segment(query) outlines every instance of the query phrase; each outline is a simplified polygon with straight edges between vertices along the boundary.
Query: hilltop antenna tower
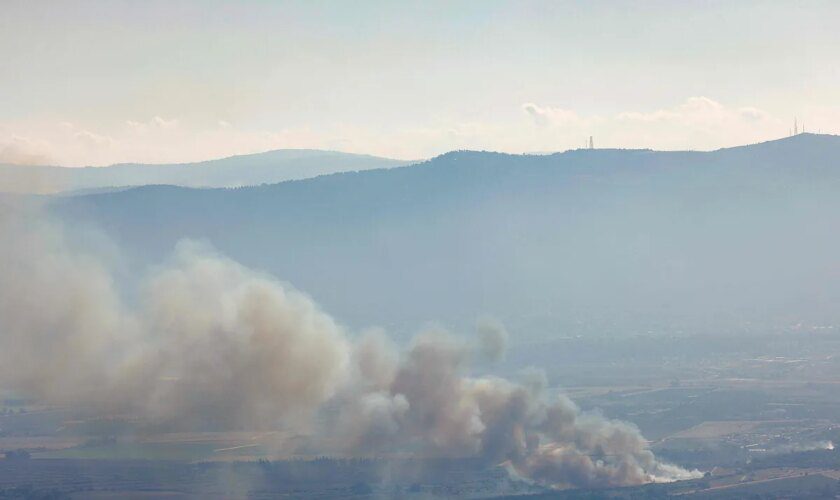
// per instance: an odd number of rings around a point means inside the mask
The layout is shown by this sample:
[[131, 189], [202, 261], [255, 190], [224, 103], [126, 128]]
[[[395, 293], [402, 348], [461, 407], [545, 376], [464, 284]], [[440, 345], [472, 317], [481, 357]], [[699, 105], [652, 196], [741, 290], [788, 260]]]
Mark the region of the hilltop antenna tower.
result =
[[594, 145], [593, 136], [589, 136], [588, 146], [589, 150], [594, 149]]
[[798, 135], [799, 133], [798, 128], [798, 124], [797, 119], [795, 116], [794, 125], [794, 135]]

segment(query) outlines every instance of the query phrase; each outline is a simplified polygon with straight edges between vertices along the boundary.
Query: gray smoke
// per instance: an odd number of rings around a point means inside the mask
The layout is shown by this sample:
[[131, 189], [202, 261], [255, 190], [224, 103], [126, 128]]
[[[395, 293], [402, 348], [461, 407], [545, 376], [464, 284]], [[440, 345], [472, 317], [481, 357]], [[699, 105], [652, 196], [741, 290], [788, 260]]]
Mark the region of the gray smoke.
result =
[[60, 403], [80, 401], [148, 415], [152, 418], [209, 420], [232, 427], [260, 428], [310, 420], [311, 414], [332, 396], [345, 379], [351, 351], [343, 330], [308, 297], [194, 243], [182, 241], [168, 263], [152, 271], [139, 286], [139, 298], [130, 306], [120, 295], [110, 269], [94, 251], [75, 249], [59, 226], [35, 217], [5, 218], [0, 255], [3, 264], [0, 282], [0, 376], [5, 387]]
[[528, 383], [520, 384], [496, 377], [464, 377], [468, 351], [466, 347], [442, 332], [427, 332], [416, 338], [401, 360], [387, 389], [368, 393], [354, 402], [342, 416], [345, 421], [339, 428], [355, 431], [355, 452], [370, 453], [373, 446], [382, 451], [392, 449], [408, 449], [434, 456], [478, 457], [490, 465], [506, 464], [518, 475], [544, 485], [560, 487], [579, 486], [632, 485], [656, 481], [669, 481], [698, 477], [699, 473], [657, 461], [638, 429], [631, 424], [581, 412], [574, 403], [562, 396], [547, 397], [534, 371], [527, 373]]
[[60, 227], [46, 222], [32, 212], [8, 204], [0, 214], [0, 343], [0, 376], [4, 386], [51, 400], [89, 401], [98, 399], [104, 384], [113, 384], [119, 378], [121, 351], [138, 337], [138, 325], [119, 300], [104, 254], [77, 252], [69, 248]]
[[[135, 286], [117, 286], [113, 255], [72, 239], [61, 227], [35, 215], [6, 214], [0, 220], [0, 387], [61, 404], [81, 404], [107, 411], [130, 411], [151, 420], [212, 423], [227, 428], [286, 430], [312, 435], [314, 445], [360, 456], [413, 453], [424, 456], [478, 457], [490, 465], [504, 464], [520, 476], [548, 486], [629, 485], [694, 477], [696, 473], [657, 461], [635, 426], [582, 412], [567, 398], [548, 395], [543, 380], [531, 373], [522, 384], [498, 378], [465, 376], [470, 347], [442, 331], [425, 331], [402, 354], [381, 330], [368, 331], [354, 340], [307, 296], [268, 276], [246, 268], [195, 242], [181, 242], [168, 262], [152, 270]], [[488, 353], [500, 358], [507, 335], [499, 323], [478, 328]]]
[[500, 321], [487, 317], [478, 319], [476, 326], [476, 331], [479, 342], [480, 351], [485, 358], [491, 361], [500, 361], [504, 359], [507, 348], [509, 335], [505, 327]]

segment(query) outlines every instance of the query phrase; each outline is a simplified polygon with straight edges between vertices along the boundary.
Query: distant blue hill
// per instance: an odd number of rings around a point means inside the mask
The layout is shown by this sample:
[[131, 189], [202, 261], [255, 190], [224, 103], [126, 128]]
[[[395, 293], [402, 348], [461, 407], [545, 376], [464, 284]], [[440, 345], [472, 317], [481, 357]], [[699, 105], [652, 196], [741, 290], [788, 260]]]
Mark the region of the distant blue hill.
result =
[[308, 292], [340, 319], [355, 325], [386, 324], [398, 329], [430, 320], [465, 325], [481, 314], [494, 314], [524, 336], [706, 331], [747, 331], [788, 328], [792, 325], [840, 325], [840, 136], [802, 134], [791, 138], [710, 152], [659, 152], [647, 150], [580, 150], [548, 155], [516, 155], [458, 150], [408, 167], [329, 175], [305, 180], [237, 189], [191, 189], [167, 186], [147, 186], [115, 192], [53, 200], [54, 211], [69, 221], [94, 221], [122, 245], [135, 262], [156, 262], [167, 255], [180, 237], [200, 238], [247, 265], [266, 270]]
[[404, 165], [408, 162], [371, 156], [329, 151], [289, 149], [237, 156], [193, 163], [171, 164], [120, 164], [104, 167], [69, 168], [65, 167], [39, 166], [0, 165], [0, 192], [13, 193], [40, 193], [73, 192], [79, 194], [129, 186], [164, 184], [188, 187], [234, 187], [276, 183], [289, 180], [303, 179], [331, 173], [394, 167]]

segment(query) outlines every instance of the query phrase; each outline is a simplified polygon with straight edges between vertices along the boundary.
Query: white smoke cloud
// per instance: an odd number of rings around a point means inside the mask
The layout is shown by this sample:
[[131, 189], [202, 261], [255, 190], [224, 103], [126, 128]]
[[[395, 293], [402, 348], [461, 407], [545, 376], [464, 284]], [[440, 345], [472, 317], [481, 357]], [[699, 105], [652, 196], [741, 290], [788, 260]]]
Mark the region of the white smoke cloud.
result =
[[762, 451], [771, 455], [821, 450], [834, 450], [834, 442], [827, 440], [821, 441], [814, 441], [799, 443], [790, 443], [771, 447]]
[[[402, 354], [381, 331], [369, 331], [355, 341], [307, 296], [267, 276], [246, 268], [195, 242], [181, 242], [168, 262], [152, 270], [136, 287], [116, 282], [108, 255], [70, 240], [60, 227], [37, 216], [5, 211], [0, 226], [0, 387], [56, 403], [81, 405], [106, 411], [129, 411], [152, 421], [177, 422], [187, 427], [201, 423], [227, 429], [285, 429], [310, 435], [314, 451], [338, 450], [356, 456], [408, 453], [434, 456], [479, 458], [489, 466], [505, 464], [520, 475], [547, 486], [629, 485], [694, 477], [698, 474], [657, 461], [635, 426], [582, 412], [566, 397], [547, 397], [544, 381], [521, 384], [498, 378], [465, 376], [471, 347], [441, 331], [424, 331]], [[125, 300], [120, 291], [135, 288], [138, 300]], [[498, 348], [500, 326], [491, 327]]]

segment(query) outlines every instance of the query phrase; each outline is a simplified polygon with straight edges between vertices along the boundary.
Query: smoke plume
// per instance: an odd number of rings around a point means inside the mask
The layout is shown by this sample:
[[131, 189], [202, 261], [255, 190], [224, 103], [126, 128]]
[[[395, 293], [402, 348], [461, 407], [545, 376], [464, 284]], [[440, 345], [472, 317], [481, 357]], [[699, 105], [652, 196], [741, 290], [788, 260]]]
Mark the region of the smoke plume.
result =
[[[582, 412], [566, 397], [549, 394], [540, 381], [517, 383], [500, 378], [466, 376], [471, 347], [443, 331], [424, 331], [402, 353], [381, 330], [373, 330], [353, 337], [304, 294], [264, 274], [246, 268], [198, 243], [180, 242], [171, 258], [134, 284], [118, 279], [109, 254], [75, 241], [59, 226], [34, 215], [9, 214], [0, 218], [0, 387], [58, 404], [77, 404], [108, 411], [132, 412], [149, 420], [207, 424], [230, 429], [285, 429], [313, 436], [312, 444], [360, 456], [386, 456], [391, 453], [478, 458], [489, 466], [504, 465], [521, 477], [549, 487], [627, 485], [695, 477], [697, 473], [657, 461], [638, 430], [630, 424]], [[501, 359], [508, 334], [496, 321], [479, 324], [480, 343], [490, 358]]]
[[485, 317], [478, 320], [476, 327], [481, 353], [490, 361], [500, 361], [504, 358], [507, 347], [508, 339], [509, 335], [504, 325], [499, 321], [492, 318]]

